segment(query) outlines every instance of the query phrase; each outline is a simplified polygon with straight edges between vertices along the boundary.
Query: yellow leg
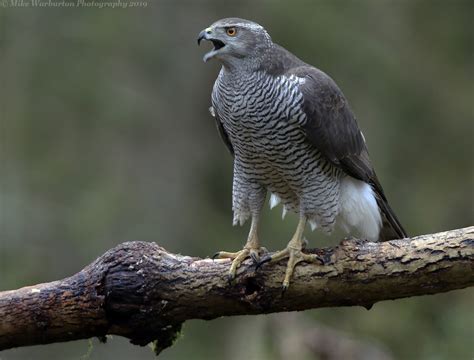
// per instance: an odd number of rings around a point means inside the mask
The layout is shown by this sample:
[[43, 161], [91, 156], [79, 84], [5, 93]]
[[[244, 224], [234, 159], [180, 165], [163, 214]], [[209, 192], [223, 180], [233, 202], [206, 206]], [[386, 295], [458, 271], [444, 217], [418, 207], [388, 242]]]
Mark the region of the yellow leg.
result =
[[288, 257], [288, 261], [284, 280], [282, 286], [284, 292], [289, 286], [291, 277], [297, 264], [301, 262], [321, 262], [321, 259], [316, 254], [306, 254], [302, 252], [303, 247], [303, 235], [306, 223], [306, 217], [301, 217], [296, 230], [295, 233], [285, 249], [275, 253], [259, 262], [259, 266], [267, 262], [276, 262]]
[[263, 253], [268, 251], [259, 245], [258, 237], [257, 233], [258, 221], [258, 216], [253, 216], [250, 230], [247, 241], [245, 245], [242, 250], [235, 252], [231, 252], [221, 251], [216, 253], [212, 258], [229, 258], [233, 259], [228, 275], [229, 281], [233, 280], [235, 277], [237, 269], [246, 258], [251, 257], [255, 263], [259, 263], [260, 255]]

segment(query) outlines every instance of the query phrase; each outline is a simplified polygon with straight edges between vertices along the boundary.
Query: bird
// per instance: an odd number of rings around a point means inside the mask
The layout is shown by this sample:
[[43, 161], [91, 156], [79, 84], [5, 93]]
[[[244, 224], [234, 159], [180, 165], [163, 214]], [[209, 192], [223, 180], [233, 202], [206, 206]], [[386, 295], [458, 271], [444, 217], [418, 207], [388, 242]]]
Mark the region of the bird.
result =
[[[407, 234], [388, 202], [370, 160], [366, 142], [351, 108], [343, 93], [331, 77], [317, 68], [306, 63], [286, 49], [274, 42], [264, 27], [255, 22], [239, 18], [225, 18], [217, 21], [200, 32], [197, 39], [198, 45], [204, 40], [212, 43], [213, 48], [203, 56], [204, 63], [214, 58], [222, 65], [212, 90], [210, 111], [222, 139], [233, 157], [233, 176], [232, 197], [233, 225], [242, 224], [251, 219], [250, 230], [244, 247], [238, 252], [219, 251], [215, 257], [232, 259], [228, 275], [230, 282], [235, 278], [237, 269], [246, 258], [252, 258], [258, 266], [288, 258], [285, 275], [282, 285], [283, 290], [288, 289], [296, 265], [301, 262], [315, 263], [322, 260], [315, 254], [305, 253], [304, 231], [307, 224], [329, 235], [336, 227], [371, 242], [405, 238]], [[270, 193], [270, 208], [283, 204], [283, 218], [289, 210], [299, 215], [297, 229], [285, 248], [270, 255], [259, 243], [258, 228], [267, 193]]]

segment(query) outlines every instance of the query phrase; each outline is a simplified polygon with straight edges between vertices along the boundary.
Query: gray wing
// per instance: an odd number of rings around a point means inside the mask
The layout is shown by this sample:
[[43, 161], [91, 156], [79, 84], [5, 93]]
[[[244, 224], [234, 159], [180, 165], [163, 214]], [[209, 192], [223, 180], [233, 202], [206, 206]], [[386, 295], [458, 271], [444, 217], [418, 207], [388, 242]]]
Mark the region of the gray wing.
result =
[[234, 152], [232, 144], [224, 128], [222, 123], [219, 118], [218, 115], [212, 105], [209, 109], [209, 111], [214, 118], [215, 118], [215, 122], [216, 126], [221, 138], [228, 149], [232, 156], [234, 156]]
[[350, 176], [370, 184], [376, 194], [378, 204], [385, 218], [384, 220], [390, 227], [382, 230], [382, 238], [402, 238], [408, 236], [388, 203], [382, 187], [371, 164], [366, 144], [355, 118], [343, 94], [331, 78], [321, 71], [313, 67], [307, 65], [296, 68], [289, 72], [306, 80], [300, 85], [300, 89], [303, 94], [303, 109], [306, 114], [307, 121], [303, 128], [307, 138], [330, 162], [341, 169]]

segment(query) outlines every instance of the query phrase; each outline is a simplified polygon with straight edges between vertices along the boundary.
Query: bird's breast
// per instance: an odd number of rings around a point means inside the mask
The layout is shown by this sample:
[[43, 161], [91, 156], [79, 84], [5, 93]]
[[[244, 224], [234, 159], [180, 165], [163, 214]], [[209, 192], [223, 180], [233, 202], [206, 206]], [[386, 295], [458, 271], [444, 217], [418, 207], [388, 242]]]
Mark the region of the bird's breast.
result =
[[268, 158], [284, 155], [280, 150], [290, 148], [294, 145], [302, 142], [304, 137], [301, 125], [304, 121], [304, 114], [301, 108], [302, 97], [295, 83], [290, 78], [263, 76], [249, 79], [241, 79], [229, 85], [221, 81], [216, 83], [213, 94], [213, 106], [215, 107], [237, 155], [244, 156], [248, 158]]

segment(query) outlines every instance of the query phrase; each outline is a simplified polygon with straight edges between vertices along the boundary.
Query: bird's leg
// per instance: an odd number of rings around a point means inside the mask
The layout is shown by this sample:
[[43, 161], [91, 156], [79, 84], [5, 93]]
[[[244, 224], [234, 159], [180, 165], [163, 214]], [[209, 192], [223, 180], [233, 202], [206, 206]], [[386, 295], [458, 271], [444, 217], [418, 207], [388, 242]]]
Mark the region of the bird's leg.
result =
[[302, 252], [304, 245], [303, 235], [306, 223], [306, 217], [301, 216], [296, 230], [292, 238], [285, 249], [265, 258], [260, 261], [258, 267], [267, 262], [276, 262], [282, 259], [289, 257], [284, 280], [282, 286], [285, 291], [289, 286], [291, 277], [295, 267], [300, 262], [321, 262], [319, 256], [312, 254], [306, 254]]
[[228, 276], [230, 281], [235, 278], [236, 270], [246, 258], [251, 257], [254, 261], [254, 262], [258, 263], [261, 253], [268, 251], [259, 245], [258, 237], [257, 233], [258, 223], [258, 216], [254, 215], [252, 218], [251, 226], [247, 241], [245, 245], [242, 250], [235, 252], [229, 252], [221, 251], [215, 254], [213, 258], [229, 258], [233, 259], [229, 272]]

